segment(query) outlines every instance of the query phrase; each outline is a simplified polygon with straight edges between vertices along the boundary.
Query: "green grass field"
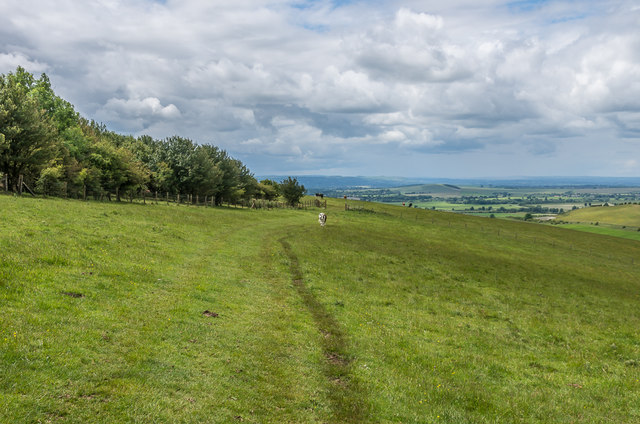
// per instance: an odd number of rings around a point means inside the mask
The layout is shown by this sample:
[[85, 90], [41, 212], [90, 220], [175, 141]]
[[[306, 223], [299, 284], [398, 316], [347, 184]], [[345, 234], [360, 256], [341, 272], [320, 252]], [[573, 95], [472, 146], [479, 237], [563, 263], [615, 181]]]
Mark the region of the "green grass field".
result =
[[623, 226], [621, 225], [629, 226], [640, 227], [640, 205], [636, 204], [621, 205], [604, 207], [601, 206], [584, 208], [571, 211], [561, 216], [562, 220], [571, 222], [590, 223], [596, 222]]
[[602, 225], [594, 226], [596, 225], [580, 224], [561, 224], [562, 227], [586, 232], [623, 238], [640, 241], [640, 232], [634, 229], [613, 228], [609, 226]]
[[1, 423], [231, 423], [640, 423], [640, 242], [549, 226], [349, 201], [363, 211], [345, 211], [343, 200], [328, 199], [328, 224], [323, 230], [317, 223], [318, 210], [260, 210], [82, 202], [68, 200], [0, 197], [0, 416]]
[[557, 219], [570, 223], [561, 225], [562, 227], [582, 231], [618, 237], [640, 241], [640, 205], [632, 204], [626, 205], [589, 207], [571, 211], [561, 215]]

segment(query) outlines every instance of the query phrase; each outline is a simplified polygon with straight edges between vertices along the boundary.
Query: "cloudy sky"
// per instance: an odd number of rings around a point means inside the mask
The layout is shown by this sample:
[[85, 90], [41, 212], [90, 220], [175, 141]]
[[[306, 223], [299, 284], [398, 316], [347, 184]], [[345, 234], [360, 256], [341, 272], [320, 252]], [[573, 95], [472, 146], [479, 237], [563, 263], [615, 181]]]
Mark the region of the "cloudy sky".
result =
[[640, 2], [636, 0], [521, 0], [367, 0], [3, 0], [0, 4], [0, 74], [22, 66], [34, 74], [47, 73], [57, 93], [72, 103], [83, 116], [105, 123], [112, 131], [161, 138], [177, 135], [220, 146], [246, 163], [255, 174], [301, 174], [446, 177], [581, 176], [640, 176]]

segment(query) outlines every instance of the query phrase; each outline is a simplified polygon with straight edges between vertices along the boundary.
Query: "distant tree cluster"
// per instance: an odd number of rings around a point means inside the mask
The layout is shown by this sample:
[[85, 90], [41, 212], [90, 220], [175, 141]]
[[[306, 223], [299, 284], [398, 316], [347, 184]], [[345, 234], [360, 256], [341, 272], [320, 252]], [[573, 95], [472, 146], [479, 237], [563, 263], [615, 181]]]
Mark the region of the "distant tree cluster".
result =
[[38, 79], [19, 66], [15, 72], [0, 76], [0, 172], [7, 181], [9, 190], [17, 191], [20, 180], [44, 195], [59, 195], [63, 193], [72, 197], [112, 195], [119, 197], [125, 193], [146, 191], [175, 194], [179, 193], [212, 197], [218, 203], [254, 198], [274, 199], [281, 194], [281, 184], [270, 180], [257, 181], [242, 161], [231, 158], [225, 151], [210, 145], [199, 145], [188, 139], [177, 136], [156, 140], [148, 136], [137, 137], [121, 135], [108, 130], [105, 126], [81, 117], [70, 103], [57, 96], [53, 91], [48, 77], [44, 74]]

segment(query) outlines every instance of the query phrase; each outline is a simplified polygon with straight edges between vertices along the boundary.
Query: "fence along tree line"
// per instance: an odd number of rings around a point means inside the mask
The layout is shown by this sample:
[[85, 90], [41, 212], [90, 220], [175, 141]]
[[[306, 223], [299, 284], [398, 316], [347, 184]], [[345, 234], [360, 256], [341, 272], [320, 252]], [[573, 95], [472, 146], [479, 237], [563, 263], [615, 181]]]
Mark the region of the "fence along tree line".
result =
[[[143, 204], [152, 203], [158, 204], [165, 201], [167, 204], [201, 206], [208, 207], [221, 206], [246, 208], [257, 209], [280, 209], [289, 208], [306, 209], [311, 207], [327, 209], [327, 201], [324, 199], [303, 200], [305, 201], [296, 200], [293, 204], [289, 201], [279, 201], [273, 198], [257, 198], [245, 199], [243, 198], [234, 200], [230, 199], [222, 199], [218, 202], [214, 196], [208, 196], [200, 197], [199, 195], [187, 194], [176, 194], [153, 192], [146, 190], [140, 190], [134, 191], [130, 190], [122, 196], [116, 194], [114, 197], [123, 202], [122, 197], [127, 201], [131, 203], [135, 202]], [[99, 196], [94, 196], [94, 199], [100, 201], [111, 201], [111, 193], [103, 193]], [[18, 187], [22, 187], [35, 197], [36, 195], [23, 181]], [[2, 187], [8, 192], [6, 181], [6, 174], [3, 178]], [[61, 197], [68, 198], [68, 194], [65, 190]], [[16, 194], [21, 195], [23, 190], [18, 189]], [[82, 200], [88, 200], [85, 192]]]
[[215, 203], [248, 201], [253, 198], [273, 200], [277, 194], [271, 185], [258, 182], [242, 162], [229, 156], [225, 151], [210, 145], [199, 145], [188, 139], [177, 136], [156, 140], [148, 136], [137, 137], [121, 135], [108, 130], [105, 126], [81, 117], [70, 103], [55, 95], [46, 73], [38, 79], [20, 67], [13, 73], [0, 75], [0, 171], [4, 190], [19, 193], [27, 186], [30, 191], [46, 195], [78, 198], [111, 199], [151, 193], [168, 193], [175, 197], [180, 193], [189, 193], [197, 198], [211, 199]]

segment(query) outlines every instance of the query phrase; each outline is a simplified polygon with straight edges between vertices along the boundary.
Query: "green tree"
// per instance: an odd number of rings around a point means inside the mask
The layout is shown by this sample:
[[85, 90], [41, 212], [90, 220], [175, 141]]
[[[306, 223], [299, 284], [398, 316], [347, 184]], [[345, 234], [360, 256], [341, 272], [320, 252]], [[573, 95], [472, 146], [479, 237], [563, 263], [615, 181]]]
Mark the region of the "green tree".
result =
[[193, 156], [195, 152], [195, 145], [191, 140], [177, 136], [173, 136], [164, 140], [158, 147], [156, 155], [156, 161], [165, 163], [171, 170], [171, 174], [165, 183], [168, 189], [174, 193], [181, 193], [188, 194], [189, 190], [190, 169]]
[[197, 146], [190, 159], [188, 177], [186, 181], [186, 188], [189, 193], [204, 196], [211, 196], [216, 194], [220, 189], [222, 182], [222, 175], [223, 173], [211, 157], [207, 153], [206, 149], [201, 146]]
[[280, 183], [280, 190], [283, 196], [286, 200], [288, 204], [292, 206], [296, 206], [301, 198], [307, 192], [304, 186], [299, 184], [296, 178], [289, 177]]
[[67, 128], [60, 134], [61, 144], [60, 159], [63, 166], [63, 178], [68, 184], [67, 188], [70, 195], [80, 197], [87, 191], [96, 193], [100, 192], [100, 188], [99, 181], [96, 177], [98, 171], [90, 166], [89, 156], [92, 152], [95, 139], [91, 135], [91, 130], [85, 135], [86, 124], [86, 120], [80, 120], [77, 125]]
[[262, 197], [266, 200], [273, 200], [280, 196], [280, 184], [276, 181], [268, 179], [260, 180], [260, 190], [262, 193]]
[[0, 172], [8, 177], [10, 187], [16, 190], [19, 176], [24, 174], [27, 184], [38, 183], [37, 189], [46, 194], [60, 192], [60, 187], [66, 187], [66, 192], [75, 197], [85, 193], [94, 195], [116, 193], [118, 197], [128, 191], [147, 189], [205, 196], [214, 196], [218, 205], [224, 200], [232, 201], [261, 195], [264, 191], [249, 170], [241, 161], [231, 158], [225, 151], [211, 145], [198, 145], [188, 139], [176, 136], [158, 141], [146, 135], [138, 138], [109, 131], [105, 125], [80, 117], [71, 104], [56, 95], [45, 73], [38, 79], [20, 67], [13, 73], [0, 76]]
[[258, 181], [254, 177], [248, 168], [240, 161], [236, 159], [233, 159], [239, 174], [239, 180], [240, 188], [242, 192], [241, 198], [248, 200], [256, 197], [260, 195], [261, 193]]
[[97, 175], [100, 182], [100, 188], [106, 191], [108, 196], [115, 191], [116, 195], [116, 200], [121, 201], [120, 196], [127, 191], [142, 188], [145, 180], [145, 175], [143, 167], [134, 157], [130, 151], [123, 147], [115, 147], [106, 141], [103, 140], [94, 145], [93, 150], [89, 158], [92, 167], [97, 171]]
[[277, 198], [277, 197], [281, 195], [280, 188], [279, 184], [275, 181], [268, 179], [260, 180], [259, 187], [262, 197], [266, 200], [273, 200]]
[[4, 142], [0, 144], [0, 171], [8, 175], [9, 185], [15, 192], [17, 188], [19, 175], [23, 174], [28, 182], [32, 184], [39, 177], [41, 169], [56, 155], [58, 148], [57, 130], [51, 119], [39, 105], [37, 99], [30, 95], [30, 90], [34, 83], [34, 78], [20, 67], [16, 72], [0, 76], [0, 131], [4, 136]]
[[58, 195], [62, 194], [63, 188], [63, 167], [60, 165], [54, 165], [42, 169], [40, 176], [36, 184], [36, 190], [45, 195]]
[[57, 128], [59, 133], [63, 132], [67, 129], [77, 125], [80, 119], [78, 114], [70, 103], [56, 95], [51, 87], [51, 83], [47, 75], [43, 73], [39, 79], [35, 80], [27, 78], [22, 78], [25, 80], [31, 80], [30, 95], [35, 98], [40, 106], [53, 121]]

